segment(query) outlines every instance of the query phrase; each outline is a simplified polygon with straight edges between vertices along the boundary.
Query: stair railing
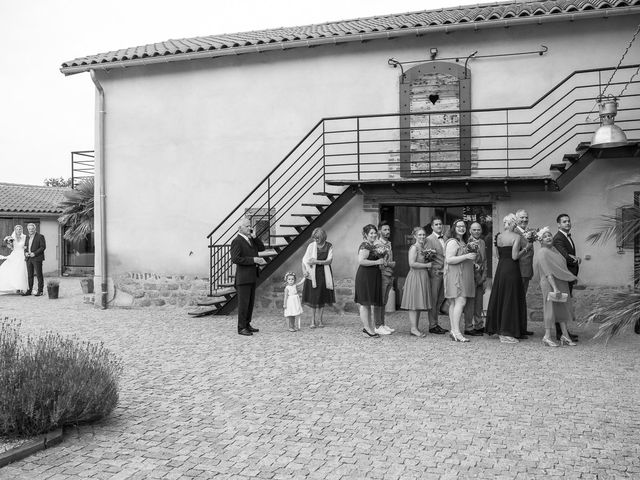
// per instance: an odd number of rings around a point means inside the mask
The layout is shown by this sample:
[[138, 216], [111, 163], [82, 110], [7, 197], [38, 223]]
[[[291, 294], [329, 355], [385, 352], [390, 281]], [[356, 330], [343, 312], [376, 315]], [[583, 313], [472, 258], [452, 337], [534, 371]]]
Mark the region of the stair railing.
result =
[[[461, 155], [466, 152], [471, 159], [471, 177], [500, 177], [548, 175], [548, 163], [560, 160], [563, 154], [574, 150], [577, 143], [589, 140], [598, 123], [585, 121], [595, 99], [603, 89], [602, 72], [614, 70], [608, 67], [573, 72], [529, 106], [463, 110], [438, 110], [325, 118], [319, 121], [305, 136], [208, 235], [210, 252], [210, 296], [221, 286], [232, 282], [234, 269], [230, 257], [230, 244], [237, 232], [237, 225], [243, 217], [250, 216], [256, 224], [256, 233], [265, 243], [278, 251], [285, 246], [277, 241], [294, 229], [296, 215], [313, 215], [301, 204], [315, 193], [331, 191], [337, 194], [337, 183], [422, 177], [451, 176], [461, 169]], [[626, 93], [621, 99], [616, 122], [629, 134], [640, 131], [640, 80], [632, 79], [632, 72], [638, 65], [620, 66], [614, 87], [623, 85], [632, 80]], [[401, 117], [410, 117], [421, 122], [410, 127], [400, 128]], [[404, 149], [401, 138], [408, 129], [412, 140]], [[463, 115], [471, 120], [465, 125], [459, 124]], [[439, 123], [443, 117], [450, 120], [448, 124]], [[469, 144], [468, 151], [460, 147]], [[597, 113], [590, 116], [597, 121]]]

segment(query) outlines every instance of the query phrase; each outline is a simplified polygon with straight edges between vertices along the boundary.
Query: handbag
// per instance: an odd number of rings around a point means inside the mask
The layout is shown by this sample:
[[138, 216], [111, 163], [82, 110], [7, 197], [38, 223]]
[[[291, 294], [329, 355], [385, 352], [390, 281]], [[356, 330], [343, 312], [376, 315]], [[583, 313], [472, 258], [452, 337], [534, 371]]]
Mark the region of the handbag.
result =
[[566, 303], [569, 295], [566, 293], [559, 293], [559, 295], [554, 294], [553, 292], [549, 292], [547, 296], [547, 301], [549, 301], [559, 303]]

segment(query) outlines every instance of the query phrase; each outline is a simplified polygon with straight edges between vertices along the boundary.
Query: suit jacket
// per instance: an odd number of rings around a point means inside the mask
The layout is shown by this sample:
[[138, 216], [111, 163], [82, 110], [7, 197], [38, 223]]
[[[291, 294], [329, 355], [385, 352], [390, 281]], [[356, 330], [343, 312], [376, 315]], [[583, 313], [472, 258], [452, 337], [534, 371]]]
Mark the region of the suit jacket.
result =
[[[44, 261], [45, 257], [44, 252], [46, 248], [46, 244], [45, 237], [37, 232], [35, 232], [33, 236], [33, 243], [30, 250], [35, 256], [30, 258], [25, 257], [25, 261], [29, 259], [33, 261]], [[27, 233], [25, 244], [25, 253], [29, 251], [29, 243], [31, 238]]]
[[576, 251], [575, 248], [566, 236], [562, 232], [558, 231], [555, 235], [553, 239], [553, 245], [566, 260], [568, 270], [573, 274], [577, 276], [579, 269], [579, 265], [576, 261], [569, 257], [569, 255], [576, 255]]
[[481, 238], [477, 240], [479, 247], [478, 254], [474, 263], [480, 266], [479, 270], [474, 268], [474, 277], [476, 285], [480, 285], [483, 284], [487, 277], [487, 258], [486, 245], [484, 240]]
[[259, 275], [259, 268], [254, 261], [254, 257], [258, 257], [258, 252], [265, 250], [265, 246], [259, 238], [250, 238], [251, 243], [247, 241], [244, 237], [238, 234], [232, 241], [230, 250], [232, 262], [236, 265], [235, 285], [251, 284], [255, 283]]
[[443, 272], [445, 255], [444, 249], [442, 245], [438, 239], [438, 237], [434, 232], [427, 237], [426, 241], [426, 245], [428, 249], [434, 249], [436, 252], [435, 257], [432, 261], [432, 267], [429, 272], [430, 274], [441, 273]]
[[[519, 260], [519, 264], [521, 273], [521, 277], [525, 279], [531, 279], [533, 276], [533, 265], [534, 249], [532, 248], [522, 255]], [[524, 236], [518, 227], [516, 230], [520, 237], [520, 249], [524, 249], [529, 243], [529, 242]]]

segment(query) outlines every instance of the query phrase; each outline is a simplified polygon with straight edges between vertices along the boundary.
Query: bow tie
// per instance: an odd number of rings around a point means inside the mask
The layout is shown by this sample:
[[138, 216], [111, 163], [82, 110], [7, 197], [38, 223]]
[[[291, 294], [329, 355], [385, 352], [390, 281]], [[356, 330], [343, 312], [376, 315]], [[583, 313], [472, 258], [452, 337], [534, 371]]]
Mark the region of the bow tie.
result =
[[569, 233], [567, 233], [567, 237], [570, 238], [571, 238], [571, 234]]
[[438, 239], [442, 239], [443, 237], [444, 236], [440, 235], [439, 234]]

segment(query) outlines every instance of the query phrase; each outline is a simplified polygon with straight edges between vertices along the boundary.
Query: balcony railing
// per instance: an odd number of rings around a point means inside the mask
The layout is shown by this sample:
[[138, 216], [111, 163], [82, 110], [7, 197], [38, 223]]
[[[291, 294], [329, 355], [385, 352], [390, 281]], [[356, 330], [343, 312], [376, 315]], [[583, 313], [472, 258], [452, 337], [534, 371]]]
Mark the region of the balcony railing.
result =
[[71, 151], [71, 170], [72, 174], [71, 179], [71, 186], [75, 189], [78, 185], [81, 182], [86, 178], [94, 177], [95, 173], [95, 159], [93, 150], [87, 150], [83, 151]]

